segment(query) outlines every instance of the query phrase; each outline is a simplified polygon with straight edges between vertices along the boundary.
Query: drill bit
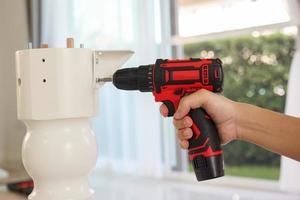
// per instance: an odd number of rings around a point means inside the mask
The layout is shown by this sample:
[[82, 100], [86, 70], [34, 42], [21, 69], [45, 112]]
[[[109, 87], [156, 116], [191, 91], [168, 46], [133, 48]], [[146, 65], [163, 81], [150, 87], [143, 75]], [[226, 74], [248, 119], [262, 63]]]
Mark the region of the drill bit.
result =
[[97, 78], [96, 81], [97, 83], [106, 82], [112, 82], [112, 80], [113, 82], [112, 77], [105, 77], [103, 78]]

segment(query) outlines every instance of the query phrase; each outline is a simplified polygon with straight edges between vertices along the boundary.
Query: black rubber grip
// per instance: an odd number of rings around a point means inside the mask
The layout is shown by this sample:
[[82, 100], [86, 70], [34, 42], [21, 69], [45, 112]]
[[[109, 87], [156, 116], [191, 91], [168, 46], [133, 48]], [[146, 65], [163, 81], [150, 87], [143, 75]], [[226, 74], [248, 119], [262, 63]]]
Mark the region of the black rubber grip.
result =
[[189, 156], [192, 163], [198, 181], [200, 181], [219, 177], [224, 175], [223, 162], [223, 158], [222, 151], [218, 134], [217, 129], [213, 121], [207, 113], [201, 108], [190, 110], [189, 115], [193, 121], [193, 127], [192, 125], [193, 135], [189, 142]]

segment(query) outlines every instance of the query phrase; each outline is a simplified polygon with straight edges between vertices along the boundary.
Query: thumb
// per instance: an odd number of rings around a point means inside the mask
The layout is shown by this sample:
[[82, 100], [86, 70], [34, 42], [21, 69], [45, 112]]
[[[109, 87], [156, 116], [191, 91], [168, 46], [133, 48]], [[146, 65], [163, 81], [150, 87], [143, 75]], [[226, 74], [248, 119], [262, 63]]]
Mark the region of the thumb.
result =
[[186, 96], [182, 98], [180, 102], [177, 110], [174, 115], [174, 118], [177, 119], [181, 119], [187, 115], [189, 113], [190, 109], [193, 109], [201, 107], [205, 107], [205, 105], [208, 101], [209, 96], [210, 92], [204, 89], [202, 89], [198, 91]]

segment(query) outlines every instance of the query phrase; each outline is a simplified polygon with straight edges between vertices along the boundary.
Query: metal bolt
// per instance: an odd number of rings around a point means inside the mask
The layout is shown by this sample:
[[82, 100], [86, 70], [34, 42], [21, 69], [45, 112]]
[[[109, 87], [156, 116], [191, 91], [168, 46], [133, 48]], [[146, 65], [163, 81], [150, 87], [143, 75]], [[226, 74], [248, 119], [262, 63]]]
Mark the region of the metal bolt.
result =
[[107, 82], [112, 82], [112, 78], [110, 77], [106, 77], [104, 78], [96, 78], [96, 83]]

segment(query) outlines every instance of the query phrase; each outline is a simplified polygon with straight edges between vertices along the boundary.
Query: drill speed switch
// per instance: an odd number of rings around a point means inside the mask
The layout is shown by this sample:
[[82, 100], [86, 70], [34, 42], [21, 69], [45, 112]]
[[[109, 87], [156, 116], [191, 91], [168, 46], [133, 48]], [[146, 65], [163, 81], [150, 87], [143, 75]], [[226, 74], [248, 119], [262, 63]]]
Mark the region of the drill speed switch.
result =
[[[223, 84], [223, 76], [222, 63], [220, 59], [199, 59], [177, 60], [168, 60], [158, 59], [155, 64], [140, 66], [136, 68], [128, 68], [117, 70], [113, 76], [113, 83], [118, 89], [129, 90], [139, 90], [142, 92], [152, 92], [156, 102], [163, 102], [168, 108], [168, 116], [173, 116], [178, 107], [181, 98], [200, 89], [205, 89], [214, 92], [221, 92]], [[193, 135], [189, 142], [189, 158], [192, 163], [198, 181], [216, 178], [224, 175], [223, 164], [223, 155], [217, 130], [215, 125], [208, 114], [201, 108], [191, 110], [188, 114], [193, 121], [192, 129]]]

